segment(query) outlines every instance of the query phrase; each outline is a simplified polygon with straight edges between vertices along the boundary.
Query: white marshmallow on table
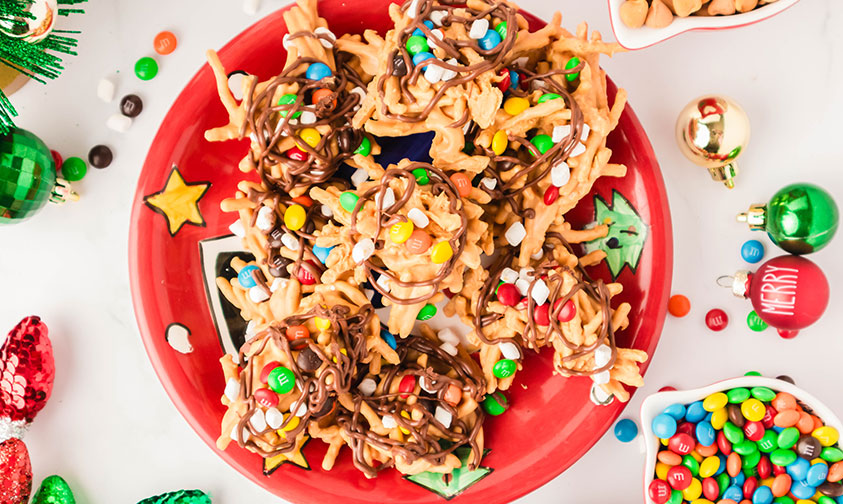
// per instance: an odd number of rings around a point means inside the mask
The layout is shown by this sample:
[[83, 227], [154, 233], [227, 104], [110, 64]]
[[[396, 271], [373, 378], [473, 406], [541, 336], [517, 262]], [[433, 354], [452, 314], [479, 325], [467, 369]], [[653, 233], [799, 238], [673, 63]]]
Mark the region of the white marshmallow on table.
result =
[[451, 328], [444, 328], [438, 332], [438, 337], [441, 342], [451, 344], [449, 345], [455, 346], [459, 345], [461, 341], [459, 337]]
[[282, 413], [275, 407], [272, 407], [266, 410], [265, 417], [265, 421], [272, 429], [276, 429], [280, 428], [283, 422], [284, 418]]
[[337, 40], [335, 35], [332, 31], [325, 27], [318, 27], [314, 29], [314, 34], [319, 35], [325, 35], [331, 40], [326, 40], [320, 37], [319, 40], [322, 45], [327, 49], [331, 49], [336, 41]]
[[112, 130], [120, 133], [124, 133], [128, 131], [131, 127], [133, 123], [133, 119], [122, 114], [118, 113], [112, 115], [107, 119], [106, 124], [107, 127]]
[[516, 246], [520, 244], [526, 236], [527, 234], [526, 230], [524, 226], [521, 222], [515, 222], [509, 227], [505, 233], [505, 237], [508, 243], [512, 246]]
[[250, 418], [250, 423], [255, 430], [259, 432], [263, 431], [267, 428], [267, 424], [263, 410], [257, 407], [254, 412]]
[[289, 232], [285, 232], [281, 237], [281, 241], [284, 246], [293, 251], [297, 251], [299, 248], [299, 242], [297, 238]]
[[451, 414], [445, 409], [438, 405], [435, 410], [434, 416], [437, 421], [443, 425], [446, 429], [451, 427], [450, 426], [453, 418]]
[[523, 278], [519, 278], [515, 283], [515, 285], [519, 292], [522, 296], [526, 296], [528, 292], [529, 288], [531, 282], [528, 280]]
[[501, 274], [500, 279], [506, 283], [515, 283], [519, 278], [519, 274], [514, 270], [507, 267], [502, 270]]
[[503, 342], [498, 344], [500, 351], [504, 358], [514, 360], [520, 359], [521, 354], [516, 344], [511, 342]]
[[397, 427], [398, 425], [395, 419], [392, 415], [385, 415], [382, 419], [382, 423], [385, 428], [390, 429]]
[[608, 364], [611, 359], [612, 352], [610, 347], [604, 344], [597, 348], [594, 352], [595, 368], [600, 368]]
[[229, 226], [229, 230], [236, 236], [241, 238], [245, 236], [245, 229], [240, 219], [238, 219]]
[[539, 305], [543, 305], [547, 300], [550, 293], [549, 289], [546, 284], [542, 279], [538, 279], [533, 283], [533, 287], [531, 291], [531, 296], [535, 301]]
[[453, 345], [449, 343], [442, 343], [440, 346], [441, 349], [447, 353], [452, 356], [456, 356], [458, 354], [458, 350], [455, 345]]
[[485, 177], [480, 180], [481, 184], [489, 190], [493, 190], [496, 188], [497, 184], [497, 179], [490, 177]]
[[426, 214], [421, 210], [417, 208], [411, 208], [408, 213], [408, 217], [413, 223], [415, 227], [420, 228], [424, 228], [428, 226], [430, 221]]
[[263, 231], [267, 231], [271, 230], [275, 223], [275, 219], [273, 217], [273, 210], [266, 206], [262, 206], [258, 213], [255, 223], [255, 226], [259, 229]]
[[357, 388], [363, 395], [367, 396], [371, 396], [375, 391], [377, 387], [377, 383], [371, 378], [364, 378], [360, 383]]
[[98, 84], [97, 89], [97, 96], [102, 100], [107, 103], [113, 102], [115, 96], [116, 90], [116, 85], [112, 76], [108, 76], [101, 79]]
[[489, 28], [489, 22], [486, 18], [481, 18], [474, 21], [471, 26], [469, 32], [469, 37], [473, 39], [481, 39], [485, 35]]
[[355, 263], [359, 264], [367, 260], [374, 254], [375, 248], [375, 244], [371, 238], [363, 238], [355, 244], [352, 250], [352, 258]]
[[424, 70], [424, 77], [432, 84], [439, 82], [443, 78], [445, 71], [443, 67], [436, 65], [432, 64], [428, 64]]
[[610, 374], [608, 370], [592, 375], [592, 378], [595, 384], [600, 385], [608, 383], [610, 379]]
[[558, 187], [562, 187], [567, 184], [570, 179], [570, 169], [567, 163], [563, 161], [561, 161], [552, 167], [551, 172], [551, 182], [553, 186]]
[[551, 136], [553, 143], [558, 143], [566, 139], [570, 135], [571, 131], [571, 126], [568, 124], [554, 126]]
[[302, 125], [307, 125], [314, 124], [317, 120], [316, 114], [308, 110], [303, 111], [299, 119]]
[[352, 184], [356, 187], [358, 187], [369, 179], [369, 176], [367, 171], [361, 168], [357, 168], [350, 178]]
[[237, 379], [232, 377], [227, 380], [226, 385], [224, 390], [224, 394], [230, 401], [234, 402], [238, 398], [240, 391], [240, 383]]
[[443, 19], [447, 16], [447, 12], [443, 10], [432, 10], [429, 15], [429, 19], [437, 26], [443, 26]]
[[249, 289], [249, 297], [253, 302], [258, 303], [265, 301], [270, 298], [270, 295], [265, 292], [262, 288], [258, 286], [254, 286]]
[[331, 208], [327, 205], [322, 204], [324, 205], [321, 206], [321, 211], [322, 215], [328, 218], [334, 217], [333, 216], [333, 212]]
[[390, 280], [387, 275], [379, 275], [376, 281], [376, 284], [381, 287], [382, 290], [386, 292], [390, 292], [391, 290]]
[[385, 191], [376, 193], [375, 198], [376, 205], [380, 205], [381, 199], [381, 194], [383, 194], [383, 204], [381, 208], [385, 210], [392, 206], [396, 201], [394, 192], [391, 187], [387, 187]]

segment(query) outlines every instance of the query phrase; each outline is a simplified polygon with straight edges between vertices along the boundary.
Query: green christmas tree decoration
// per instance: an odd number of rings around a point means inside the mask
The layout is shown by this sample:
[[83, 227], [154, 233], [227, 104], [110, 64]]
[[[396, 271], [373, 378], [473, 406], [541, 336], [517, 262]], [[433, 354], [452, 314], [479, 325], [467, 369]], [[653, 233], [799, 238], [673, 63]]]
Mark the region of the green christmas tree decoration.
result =
[[211, 504], [211, 499], [203, 492], [199, 490], [179, 490], [144, 499], [137, 504]]
[[[431, 472], [425, 472], [414, 475], [405, 476], [406, 479], [448, 500], [457, 496], [492, 472], [491, 468], [481, 466], [473, 470], [468, 470], [468, 462], [471, 452], [469, 447], [465, 446], [455, 449], [454, 454], [458, 456], [462, 463], [461, 467], [456, 469], [449, 475]], [[484, 455], [490, 450], [484, 450]]]
[[44, 479], [34, 497], [31, 504], [76, 504], [76, 501], [70, 488], [66, 481], [58, 475], [53, 475]]
[[[10, 67], [38, 82], [45, 83], [47, 79], [55, 79], [63, 69], [61, 58], [54, 53], [76, 55], [77, 40], [71, 36], [80, 32], [53, 29], [55, 15], [65, 16], [85, 12], [77, 8], [59, 8], [54, 13], [46, 0], [0, 0], [0, 63]], [[14, 125], [12, 118], [18, 114], [4, 93], [0, 89], [0, 134], [6, 134]], [[88, 0], [57, 0], [57, 5], [77, 5]], [[32, 12], [37, 12], [44, 16], [37, 16]]]
[[609, 226], [608, 236], [583, 244], [587, 253], [602, 249], [606, 254], [606, 262], [613, 279], [617, 278], [626, 265], [633, 273], [637, 270], [648, 234], [648, 227], [641, 218], [637, 211], [623, 195], [614, 189], [611, 205], [598, 195], [594, 196], [595, 216], [595, 225], [605, 224]]

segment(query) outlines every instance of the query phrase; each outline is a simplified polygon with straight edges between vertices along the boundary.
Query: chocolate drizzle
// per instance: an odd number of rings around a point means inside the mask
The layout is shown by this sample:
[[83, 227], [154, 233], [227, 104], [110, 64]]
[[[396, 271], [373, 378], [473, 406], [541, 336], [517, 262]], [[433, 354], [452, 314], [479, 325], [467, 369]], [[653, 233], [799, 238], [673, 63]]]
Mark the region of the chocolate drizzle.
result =
[[[365, 202], [376, 196], [376, 212], [377, 228], [373, 238], [377, 249], [383, 248], [383, 241], [380, 237], [382, 231], [397, 223], [409, 221], [407, 217], [398, 213], [407, 203], [416, 189], [417, 183], [412, 170], [420, 168], [426, 170], [430, 179], [431, 192], [435, 197], [443, 193], [449, 200], [449, 211], [460, 216], [460, 225], [452, 237], [448, 240], [453, 251], [452, 257], [441, 266], [437, 274], [433, 278], [417, 281], [402, 281], [382, 266], [377, 264], [370, 258], [364, 261], [363, 265], [368, 279], [374, 289], [394, 303], [401, 304], [413, 304], [422, 302], [433, 297], [439, 290], [439, 285], [454, 269], [457, 261], [465, 248], [468, 222], [459, 193], [455, 185], [443, 171], [427, 163], [413, 162], [402, 168], [393, 168], [386, 170], [378, 185], [371, 188], [361, 195], [351, 215], [351, 231], [356, 232], [357, 217]], [[384, 289], [376, 280], [374, 273], [386, 276], [391, 284], [406, 287], [430, 286], [432, 292], [409, 299], [399, 298]], [[383, 208], [384, 196], [392, 179], [406, 179], [406, 187], [400, 197], [389, 208]]]

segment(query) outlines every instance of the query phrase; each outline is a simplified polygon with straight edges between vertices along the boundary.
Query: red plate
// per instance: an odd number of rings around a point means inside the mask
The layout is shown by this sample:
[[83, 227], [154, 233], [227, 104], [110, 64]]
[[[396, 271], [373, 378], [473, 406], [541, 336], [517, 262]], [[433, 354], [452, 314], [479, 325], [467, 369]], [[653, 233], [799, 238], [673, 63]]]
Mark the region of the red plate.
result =
[[[262, 475], [262, 458], [234, 445], [221, 452], [214, 447], [224, 409], [219, 400], [225, 384], [218, 361], [223, 352], [202, 275], [200, 241], [229, 234], [227, 227], [235, 218], [219, 211], [220, 200], [231, 195], [242, 176], [236, 166], [247, 150], [247, 142], [207, 143], [203, 137], [204, 130], [228, 123], [227, 115], [218, 100], [211, 70], [206, 64], [187, 85], [164, 120], [145, 163], [134, 199], [130, 240], [130, 273], [135, 312], [147, 352], [165, 389], [186, 420], [219, 456], [253, 481], [281, 497], [294, 502], [376, 502], [399, 501], [406, 504], [444, 500], [422, 487], [403, 479], [393, 470], [369, 481], [354, 468], [346, 448], [330, 473], [320, 469], [325, 444], [314, 440], [303, 449], [311, 471], [286, 463], [269, 476]], [[598, 440], [623, 410], [622, 403], [597, 408], [589, 399], [590, 378], [565, 379], [552, 375], [551, 355], [547, 352], [529, 359], [510, 395], [513, 407], [502, 416], [489, 419], [485, 443], [490, 450], [482, 465], [493, 470], [455, 498], [460, 502], [508, 502], [544, 484], [570, 466]], [[600, 242], [613, 254], [629, 261], [617, 278], [626, 287], [619, 299], [631, 302], [630, 327], [618, 335], [619, 344], [653, 353], [663, 324], [672, 273], [672, 241], [670, 216], [663, 182], [652, 147], [632, 110], [628, 106], [609, 142], [615, 162], [627, 164], [630, 172], [625, 179], [601, 178], [592, 193], [569, 215], [575, 226], [595, 221], [595, 201], [601, 206], [599, 220], [609, 219], [616, 225], [611, 235]], [[265, 79], [281, 71], [284, 60], [282, 41], [284, 26], [280, 10], [249, 28], [219, 52], [228, 71], [241, 69]], [[357, 2], [323, 0], [319, 10], [337, 34], [373, 28], [385, 33], [388, 27], [387, 0]], [[167, 329], [177, 323], [189, 330], [192, 353], [179, 353], [166, 342]], [[607, 265], [599, 265], [593, 273], [609, 280], [611, 273]], [[635, 254], [636, 237], [646, 236], [641, 254]], [[525, 14], [534, 30], [545, 24], [535, 17]], [[179, 215], [192, 220], [178, 228]], [[195, 200], [200, 215], [189, 213]], [[187, 185], [179, 189], [179, 173]], [[170, 188], [156, 199], [170, 180]]]

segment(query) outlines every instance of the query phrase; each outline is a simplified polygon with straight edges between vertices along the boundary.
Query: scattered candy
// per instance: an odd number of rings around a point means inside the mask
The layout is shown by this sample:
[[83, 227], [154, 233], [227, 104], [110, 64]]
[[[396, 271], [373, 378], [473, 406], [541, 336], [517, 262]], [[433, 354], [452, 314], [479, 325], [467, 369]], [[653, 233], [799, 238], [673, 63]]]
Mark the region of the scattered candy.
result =
[[292, 231], [295, 231], [302, 228], [306, 221], [306, 210], [301, 205], [293, 204], [287, 208], [284, 214], [284, 223], [286, 227]]
[[[297, 100], [297, 96], [291, 93], [287, 93], [280, 97], [277, 103], [279, 105], [291, 105], [295, 104]], [[291, 119], [298, 119], [301, 115], [303, 111], [295, 111], [291, 117]], [[278, 113], [283, 118], [287, 117], [289, 110], [283, 110]]]
[[159, 69], [157, 61], [151, 57], [143, 57], [137, 61], [134, 68], [136, 76], [140, 79], [146, 81], [153, 79], [157, 74]]
[[494, 376], [498, 378], [503, 379], [513, 376], [517, 368], [517, 364], [514, 360], [508, 359], [502, 359], [495, 363], [492, 370]]
[[112, 130], [120, 133], [124, 133], [129, 130], [133, 123], [132, 118], [126, 116], [121, 113], [111, 115], [107, 120], [105, 125]]
[[460, 196], [463, 197], [469, 197], [471, 193], [472, 186], [471, 181], [468, 176], [460, 172], [452, 174], [449, 178], [456, 187]]
[[317, 62], [309, 65], [307, 69], [305, 74], [306, 78], [311, 80], [318, 81], [323, 79], [332, 75], [332, 72], [329, 66], [321, 62]]
[[545, 154], [549, 149], [553, 147], [553, 143], [552, 139], [549, 135], [543, 134], [534, 136], [530, 141], [536, 148], [540, 154]]
[[425, 321], [430, 319], [434, 317], [437, 313], [437, 309], [435, 305], [429, 304], [425, 304], [417, 314], [417, 320]]
[[529, 108], [530, 104], [528, 100], [524, 98], [520, 97], [513, 97], [515, 96], [509, 98], [504, 102], [503, 107], [505, 111], [510, 115], [514, 116], [519, 114], [523, 112]]
[[714, 332], [721, 331], [727, 327], [729, 319], [727, 314], [722, 309], [712, 309], [706, 314], [705, 321], [707, 327]]
[[627, 443], [635, 439], [638, 435], [638, 426], [632, 419], [623, 419], [618, 421], [614, 428], [614, 434], [619, 441]]
[[748, 314], [747, 319], [747, 325], [752, 331], [759, 332], [766, 330], [768, 328], [768, 324], [761, 319], [754, 310]]
[[500, 35], [495, 31], [491, 30], [487, 30], [485, 34], [482, 38], [478, 40], [478, 44], [480, 48], [486, 51], [490, 51], [499, 45], [502, 41]]
[[116, 85], [113, 78], [109, 76], [110, 77], [105, 77], [100, 80], [97, 87], [97, 96], [106, 103], [110, 103], [114, 98], [116, 90]]
[[175, 51], [177, 47], [177, 38], [171, 31], [163, 31], [156, 35], [154, 42], [154, 48], [157, 53], [161, 55], [168, 55]]
[[89, 151], [88, 158], [89, 163], [96, 168], [102, 169], [110, 166], [113, 160], [113, 154], [110, 148], [104, 145], [96, 145]]
[[295, 387], [295, 374], [288, 368], [280, 365], [271, 370], [268, 376], [267, 382], [270, 388], [275, 392], [279, 394], [286, 394], [292, 391]]
[[759, 262], [764, 257], [764, 248], [762, 243], [757, 240], [748, 240], [741, 246], [741, 256], [746, 262], [754, 264]]
[[303, 128], [299, 133], [299, 137], [308, 145], [313, 148], [317, 147], [321, 139], [321, 134], [314, 128]]
[[[567, 63], [564, 70], [572, 70], [578, 66], [579, 66], [581, 62], [579, 58], [573, 56]], [[568, 82], [574, 82], [579, 78], [580, 74], [579, 71], [575, 73], [569, 73], [565, 75]]]
[[371, 142], [368, 137], [364, 136], [363, 137], [360, 144], [354, 152], [355, 153], [364, 156], [368, 156], [371, 152]]
[[87, 165], [84, 160], [78, 157], [71, 157], [63, 161], [61, 169], [62, 177], [71, 182], [82, 180], [85, 176], [87, 172]]
[[687, 315], [690, 310], [690, 302], [686, 296], [679, 294], [670, 297], [668, 305], [668, 311], [672, 316], [681, 318]]
[[242, 268], [238, 274], [238, 283], [244, 288], [249, 289], [256, 286], [257, 284], [255, 277], [259, 270], [258, 266], [251, 265], [247, 265]]

